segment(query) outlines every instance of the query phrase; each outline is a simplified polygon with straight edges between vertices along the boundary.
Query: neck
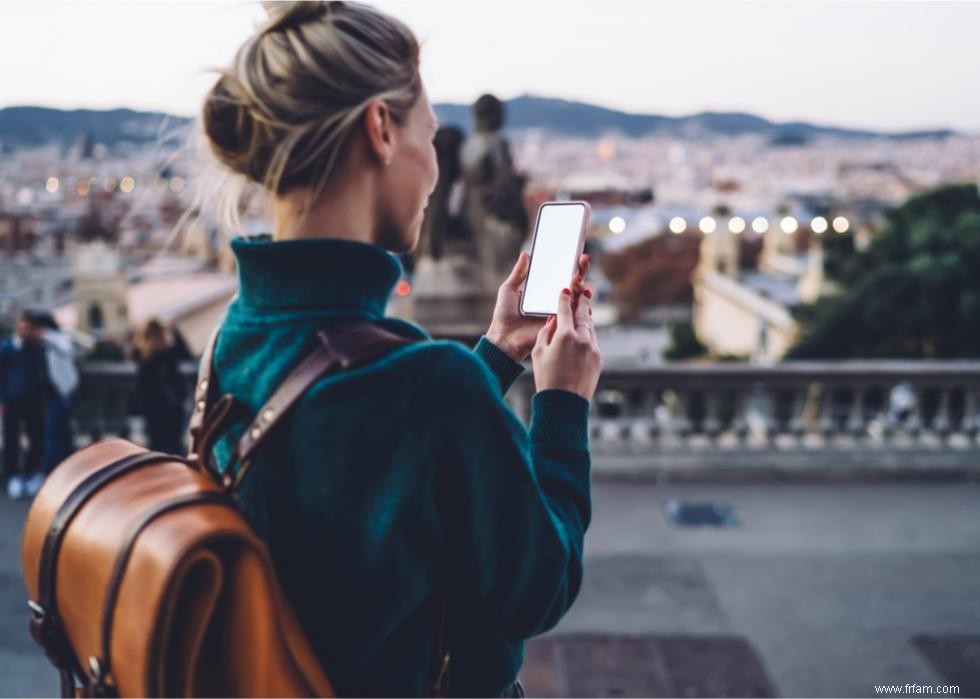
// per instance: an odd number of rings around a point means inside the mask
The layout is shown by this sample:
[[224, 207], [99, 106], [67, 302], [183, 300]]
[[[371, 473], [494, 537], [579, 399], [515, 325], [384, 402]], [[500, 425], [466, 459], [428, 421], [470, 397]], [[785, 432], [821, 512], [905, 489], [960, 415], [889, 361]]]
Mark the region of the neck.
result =
[[313, 238], [341, 238], [375, 245], [376, 217], [373, 204], [373, 183], [369, 177], [333, 177], [335, 184], [314, 199], [310, 188], [301, 188], [275, 198], [273, 240]]

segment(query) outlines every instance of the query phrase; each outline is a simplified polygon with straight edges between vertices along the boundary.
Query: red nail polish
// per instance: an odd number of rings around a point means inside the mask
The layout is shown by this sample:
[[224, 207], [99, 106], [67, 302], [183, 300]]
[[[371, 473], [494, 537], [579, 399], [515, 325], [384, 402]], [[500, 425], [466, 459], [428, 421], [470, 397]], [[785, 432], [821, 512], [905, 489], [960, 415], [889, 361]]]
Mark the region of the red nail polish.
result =
[[590, 291], [591, 290], [585, 289], [584, 292], [583, 292], [586, 297], [591, 299], [592, 295]]
[[563, 288], [562, 291], [563, 294], [569, 294], [571, 293], [569, 289], [567, 288]]

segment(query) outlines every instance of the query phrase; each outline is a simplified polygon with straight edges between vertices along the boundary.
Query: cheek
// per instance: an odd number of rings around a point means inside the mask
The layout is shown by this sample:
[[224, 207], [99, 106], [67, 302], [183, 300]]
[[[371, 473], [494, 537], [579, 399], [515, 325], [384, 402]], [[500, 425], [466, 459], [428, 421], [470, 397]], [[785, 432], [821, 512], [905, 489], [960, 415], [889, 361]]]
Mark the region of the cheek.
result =
[[439, 173], [438, 162], [434, 147], [428, 143], [426, 151], [426, 166], [425, 171], [427, 175], [426, 182], [426, 193], [430, 192], [435, 188], [438, 178]]
[[426, 143], [421, 146], [414, 154], [411, 165], [412, 171], [409, 175], [412, 185], [414, 204], [419, 208], [424, 207], [428, 201], [429, 195], [435, 187], [438, 177], [438, 166], [434, 150], [430, 144]]

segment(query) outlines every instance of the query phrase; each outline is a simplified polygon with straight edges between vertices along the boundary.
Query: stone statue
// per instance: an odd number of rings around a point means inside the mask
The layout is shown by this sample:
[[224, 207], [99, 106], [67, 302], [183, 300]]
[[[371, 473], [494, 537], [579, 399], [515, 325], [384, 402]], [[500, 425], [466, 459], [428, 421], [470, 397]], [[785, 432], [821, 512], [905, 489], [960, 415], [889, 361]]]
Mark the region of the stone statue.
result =
[[464, 142], [460, 155], [464, 187], [463, 211], [466, 228], [475, 245], [478, 258], [492, 285], [496, 285], [511, 269], [527, 236], [528, 222], [523, 199], [524, 177], [515, 172], [508, 144], [500, 134], [505, 118], [503, 103], [492, 95], [482, 95], [473, 106], [475, 130]]
[[504, 105], [493, 96], [483, 95], [474, 105], [475, 132], [465, 138], [461, 130], [452, 126], [441, 127], [434, 140], [439, 168], [439, 178], [426, 209], [419, 241], [409, 261], [413, 273], [412, 316], [434, 334], [458, 337], [477, 336], [489, 321], [498, 286], [510, 271], [527, 236], [528, 222], [523, 199], [524, 177], [515, 172], [508, 145], [499, 132], [504, 122]]
[[435, 189], [430, 197], [425, 214], [419, 241], [415, 251], [415, 258], [427, 257], [438, 260], [448, 252], [446, 248], [449, 241], [465, 238], [459, 213], [458, 192], [461, 185], [459, 179], [461, 172], [459, 157], [464, 138], [462, 130], [454, 126], [440, 126], [434, 140], [439, 170], [439, 175]]

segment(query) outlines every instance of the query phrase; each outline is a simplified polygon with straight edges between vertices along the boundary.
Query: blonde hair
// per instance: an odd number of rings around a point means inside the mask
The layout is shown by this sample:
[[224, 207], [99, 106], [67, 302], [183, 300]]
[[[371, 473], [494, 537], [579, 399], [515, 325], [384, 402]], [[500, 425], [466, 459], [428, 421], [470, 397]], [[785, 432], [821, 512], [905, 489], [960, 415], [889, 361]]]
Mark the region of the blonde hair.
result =
[[205, 191], [201, 201], [218, 207], [217, 218], [225, 228], [237, 228], [249, 183], [255, 183], [275, 196], [299, 187], [311, 187], [313, 197], [323, 191], [351, 139], [367, 106], [374, 100], [384, 100], [395, 123], [403, 123], [421, 93], [418, 40], [405, 24], [371, 7], [360, 3], [333, 1], [329, 2], [266, 2], [268, 19], [239, 49], [229, 68], [223, 70], [204, 101], [201, 120], [210, 151], [234, 177], [218, 185], [219, 191]]

